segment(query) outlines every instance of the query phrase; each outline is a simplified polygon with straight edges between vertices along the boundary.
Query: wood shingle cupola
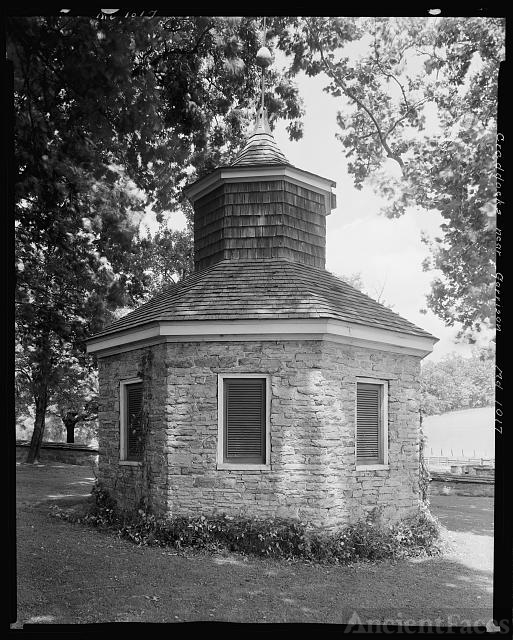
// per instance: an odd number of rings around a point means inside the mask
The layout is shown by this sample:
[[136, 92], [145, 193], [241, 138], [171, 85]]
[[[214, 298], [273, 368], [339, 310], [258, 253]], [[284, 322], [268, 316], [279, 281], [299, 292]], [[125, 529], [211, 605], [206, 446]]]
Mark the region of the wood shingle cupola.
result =
[[264, 340], [325, 340], [423, 356], [432, 351], [435, 337], [349, 285], [326, 270], [326, 217], [335, 207], [334, 181], [293, 166], [279, 148], [271, 132], [264, 104], [264, 83], [262, 83], [262, 100], [253, 129], [232, 163], [218, 168], [189, 185], [184, 192], [194, 206], [194, 273], [180, 282], [171, 284], [151, 300], [88, 339], [87, 352], [105, 355], [161, 342]]
[[185, 193], [194, 205], [195, 271], [184, 279], [172, 282], [145, 304], [118, 319], [87, 340], [87, 351], [99, 357], [99, 479], [123, 510], [138, 509], [142, 500], [156, 514], [183, 516], [270, 518], [305, 521], [324, 530], [356, 522], [377, 511], [384, 523], [417, 513], [419, 504], [418, 469], [420, 359], [432, 351], [436, 338], [325, 269], [326, 217], [335, 206], [334, 182], [291, 165], [272, 136], [265, 111], [265, 69], [271, 62], [271, 52], [263, 45], [255, 57], [262, 70], [261, 104], [253, 130], [230, 165], [219, 167], [189, 186]]
[[259, 109], [254, 130], [233, 162], [228, 166], [218, 168], [208, 175], [196, 181], [184, 191], [194, 206], [194, 246], [195, 270], [201, 270], [223, 260], [240, 260], [278, 258], [321, 268], [325, 268], [326, 232], [326, 217], [336, 205], [334, 192], [335, 182], [293, 166], [282, 153], [271, 134], [265, 110]]

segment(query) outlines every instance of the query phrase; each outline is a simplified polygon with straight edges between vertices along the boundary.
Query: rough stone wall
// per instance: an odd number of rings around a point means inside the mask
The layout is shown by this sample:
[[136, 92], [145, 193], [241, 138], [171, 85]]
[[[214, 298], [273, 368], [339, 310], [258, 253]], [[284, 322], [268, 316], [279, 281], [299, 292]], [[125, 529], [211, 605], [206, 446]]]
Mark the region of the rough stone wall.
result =
[[[230, 515], [273, 516], [298, 518], [315, 526], [332, 527], [359, 519], [377, 507], [384, 520], [392, 520], [410, 513], [418, 503], [418, 392], [419, 358], [322, 341], [255, 341], [251, 342], [215, 342], [169, 343], [100, 359], [100, 392], [103, 404], [100, 419], [100, 477], [126, 506], [134, 504], [142, 481], [140, 468], [119, 466], [119, 379], [135, 377], [148, 350], [153, 352], [150, 410], [152, 428], [149, 446], [149, 483], [144, 484], [144, 491], [152, 493], [154, 508], [187, 515], [226, 513]], [[271, 376], [271, 470], [239, 471], [216, 468], [218, 423], [217, 412], [218, 373], [263, 373]], [[368, 376], [389, 380], [389, 470], [355, 471], [355, 381], [357, 376]]]
[[[325, 452], [321, 444], [324, 430], [322, 417], [327, 401], [322, 388], [320, 372], [299, 364], [306, 353], [318, 362], [321, 356], [321, 347], [319, 342], [286, 342], [274, 342], [169, 344], [167, 357], [170, 412], [168, 420], [169, 438], [169, 498], [171, 512], [197, 514], [199, 508], [204, 514], [225, 513], [232, 515], [299, 517], [306, 520], [319, 520], [326, 516], [327, 509], [324, 503], [324, 486], [326, 477], [322, 472]], [[271, 375], [271, 470], [251, 471], [216, 469], [218, 423], [217, 410], [218, 373], [261, 373]]]
[[[419, 503], [419, 389], [420, 359], [417, 357], [326, 342], [323, 351], [323, 362], [326, 379], [335, 394], [342, 387], [341, 399], [344, 407], [344, 484], [342, 492], [336, 491], [332, 493], [334, 508], [333, 521], [353, 522], [365, 517], [373, 511], [382, 521], [391, 522], [415, 512]], [[370, 377], [388, 381], [388, 459], [389, 469], [363, 471], [357, 470], [354, 456], [355, 442], [355, 385], [357, 377]], [[336, 425], [336, 410], [332, 418], [334, 429]]]
[[[98, 476], [105, 486], [117, 498], [119, 506], [128, 509], [141, 505], [148, 506], [159, 513], [167, 509], [167, 481], [165, 415], [167, 389], [166, 384], [165, 353], [165, 345], [157, 345], [99, 359], [99, 393], [100, 397], [99, 420], [99, 467]], [[143, 403], [147, 421], [147, 434], [142, 466], [120, 464], [120, 427], [119, 422], [120, 400], [120, 381], [141, 376], [143, 380]]]

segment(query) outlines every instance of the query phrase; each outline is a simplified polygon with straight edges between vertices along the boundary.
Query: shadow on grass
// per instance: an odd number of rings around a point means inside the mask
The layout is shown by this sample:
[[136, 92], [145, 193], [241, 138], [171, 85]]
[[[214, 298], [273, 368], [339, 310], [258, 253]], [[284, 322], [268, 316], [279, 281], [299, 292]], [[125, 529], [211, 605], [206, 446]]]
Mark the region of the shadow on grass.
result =
[[[441, 514], [450, 512], [451, 518], [445, 524], [452, 531], [458, 531], [458, 540], [469, 557], [476, 557], [474, 565], [450, 553], [445, 556], [346, 566], [291, 563], [235, 554], [181, 554], [160, 548], [138, 547], [108, 534], [100, 536], [90, 529], [49, 518], [40, 510], [31, 507], [40, 504], [64, 507], [87, 505], [90, 500], [88, 470], [81, 469], [74, 473], [50, 476], [44, 481], [38, 472], [23, 478], [20, 494], [28, 507], [19, 511], [18, 555], [19, 620], [61, 623], [105, 622], [128, 619], [141, 622], [162, 622], [216, 620], [235, 622], [300, 622], [349, 623], [375, 621], [382, 624], [424, 624], [453, 626], [485, 624], [492, 616], [492, 571], [474, 550], [486, 540], [470, 534], [476, 531], [482, 536], [488, 507], [478, 510], [468, 501], [447, 502], [433, 507], [433, 512], [443, 521]], [[458, 504], [467, 520], [461, 524]]]
[[449, 496], [436, 499], [431, 498], [430, 510], [437, 516], [442, 524], [448, 529], [455, 532], [461, 532], [470, 533], [483, 536], [493, 536], [493, 520], [494, 516], [493, 509], [493, 498], [452, 497]]
[[[485, 625], [492, 617], [492, 592], [491, 575], [488, 571], [472, 569], [459, 562], [443, 557], [418, 560], [404, 560], [394, 564], [380, 563], [373, 565], [358, 564], [352, 567], [333, 568], [328, 575], [317, 567], [305, 575], [302, 568], [298, 574], [278, 595], [284, 611], [283, 620], [295, 621], [294, 612], [298, 615], [297, 621], [306, 621], [305, 615], [314, 613], [313, 618], [318, 621], [348, 623], [358, 618], [364, 624], [398, 624], [442, 626]], [[253, 597], [257, 599], [252, 605], [258, 606], [258, 592], [253, 592]]]

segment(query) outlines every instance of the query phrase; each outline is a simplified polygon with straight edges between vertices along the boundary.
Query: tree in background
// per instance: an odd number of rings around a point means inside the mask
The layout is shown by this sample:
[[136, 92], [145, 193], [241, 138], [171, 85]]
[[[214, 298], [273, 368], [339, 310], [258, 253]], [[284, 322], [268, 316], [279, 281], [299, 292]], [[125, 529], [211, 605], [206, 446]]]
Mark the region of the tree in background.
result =
[[375, 288], [374, 286], [373, 295], [369, 295], [363, 280], [361, 272], [354, 272], [353, 274], [338, 276], [348, 284], [377, 301], [379, 303], [392, 310], [394, 305], [389, 303], [383, 298], [383, 294], [386, 283], [386, 279]]
[[446, 356], [438, 362], [428, 361], [422, 364], [421, 377], [421, 407], [424, 415], [432, 415], [462, 409], [490, 406], [494, 405], [495, 391], [495, 354], [493, 348], [479, 349], [470, 357], [465, 358], [454, 353]]
[[87, 368], [81, 367], [77, 358], [70, 357], [66, 370], [62, 372], [53, 394], [52, 401], [66, 429], [66, 443], [75, 443], [75, 431], [79, 423], [95, 423], [98, 416], [98, 377], [97, 372], [90, 362]]
[[181, 280], [191, 274], [194, 268], [193, 233], [193, 210], [189, 202], [183, 201], [181, 208], [187, 222], [185, 230], [177, 230], [170, 228], [167, 221], [163, 220], [152, 234], [148, 228], [146, 232], [140, 231], [140, 251], [138, 255], [139, 264], [137, 269], [145, 274], [148, 280], [146, 288], [145, 299], [149, 299], [163, 289], [167, 285], [173, 282]]
[[[495, 236], [497, 86], [499, 66], [504, 57], [504, 20], [497, 18], [366, 18], [306, 17], [302, 18], [276, 18], [271, 24], [270, 34], [279, 48], [292, 57], [289, 74], [326, 75], [326, 92], [341, 99], [337, 120], [341, 130], [338, 136], [350, 160], [348, 167], [357, 188], [369, 181], [386, 201], [383, 211], [389, 217], [402, 216], [408, 208], [419, 207], [440, 212], [444, 219], [441, 236], [429, 241], [431, 256], [424, 264], [424, 269], [438, 271], [426, 303], [449, 327], [461, 322], [460, 336], [473, 342], [475, 333], [494, 325], [495, 282], [494, 278]], [[386, 167], [391, 161], [398, 169], [399, 176], [392, 176]]]
[[[15, 213], [17, 381], [32, 398], [35, 410], [34, 428], [27, 462], [37, 460], [44, 432], [46, 411], [75, 360], [86, 371], [84, 338], [101, 329], [117, 309], [143, 300], [151, 283], [142, 255], [145, 243], [138, 239], [138, 225], [149, 203], [162, 221], [164, 212], [177, 208], [184, 181], [202, 175], [221, 162], [240, 144], [242, 127], [249, 121], [258, 88], [255, 54], [259, 46], [260, 22], [252, 18], [188, 17], [101, 20], [63, 16], [59, 17], [9, 17], [7, 23], [7, 56], [14, 66], [15, 151]], [[272, 71], [268, 75], [276, 90], [268, 105], [271, 120], [288, 117], [290, 136], [299, 138], [301, 109], [297, 91], [289, 80]], [[162, 233], [157, 242], [173, 249], [178, 242]]]
[[344, 275], [339, 276], [342, 280], [356, 289], [362, 292], [366, 291], [365, 290], [365, 284], [364, 284], [361, 272], [354, 272], [351, 274]]
[[[139, 222], [149, 204], [161, 222], [181, 205], [183, 185], [229, 160], [240, 145], [243, 130], [252, 118], [259, 86], [255, 56], [261, 42], [261, 21], [253, 18], [194, 17], [97, 19], [64, 16], [7, 19], [7, 57], [13, 62], [15, 118], [16, 314], [17, 343], [22, 354], [18, 383], [26, 386], [35, 406], [35, 423], [28, 461], [36, 460], [44, 431], [45, 412], [72, 357], [85, 367], [84, 338], [98, 330], [122, 307], [131, 307], [146, 298], [153, 284], [171, 270], [161, 259], [167, 255], [179, 273], [187, 273], [189, 235], [178, 236], [161, 227], [152, 250], [151, 241], [138, 235]], [[265, 97], [272, 127], [277, 118], [287, 118], [290, 138], [301, 138], [301, 103], [292, 79], [301, 69], [312, 76], [323, 71], [329, 76], [327, 91], [345, 98], [339, 120], [342, 141], [352, 158], [349, 168], [358, 187], [371, 177], [377, 189], [389, 200], [388, 216], [402, 215], [409, 205], [441, 210], [444, 217], [443, 238], [433, 246], [433, 260], [425, 266], [442, 271], [427, 304], [449, 324], [460, 321], [468, 332], [493, 323], [493, 253], [494, 225], [488, 220], [495, 194], [493, 177], [497, 66], [502, 54], [503, 24], [499, 19], [419, 19], [284, 18], [270, 20], [269, 38], [294, 58], [286, 74], [271, 68], [266, 77], [275, 90]], [[423, 135], [427, 103], [435, 106], [440, 133]], [[356, 40], [368, 45], [364, 56], [341, 57], [339, 48]], [[395, 160], [403, 177], [395, 181], [382, 173], [386, 159]], [[408, 69], [405, 61], [414, 50], [423, 62], [421, 68]]]

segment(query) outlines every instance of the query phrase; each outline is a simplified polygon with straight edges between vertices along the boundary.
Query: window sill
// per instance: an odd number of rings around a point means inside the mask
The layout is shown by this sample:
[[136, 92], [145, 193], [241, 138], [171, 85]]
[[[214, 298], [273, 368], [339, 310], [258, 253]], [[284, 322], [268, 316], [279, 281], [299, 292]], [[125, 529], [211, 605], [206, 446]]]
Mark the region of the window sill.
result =
[[132, 461], [124, 460], [120, 460], [119, 463], [119, 465], [126, 466], [142, 466], [142, 462], [138, 461]]
[[364, 471], [385, 470], [389, 470], [390, 468], [389, 464], [369, 464], [367, 465], [357, 465], [356, 467], [356, 471]]
[[217, 463], [216, 470], [222, 470], [245, 471], [271, 471], [271, 464], [248, 464], [226, 463]]

